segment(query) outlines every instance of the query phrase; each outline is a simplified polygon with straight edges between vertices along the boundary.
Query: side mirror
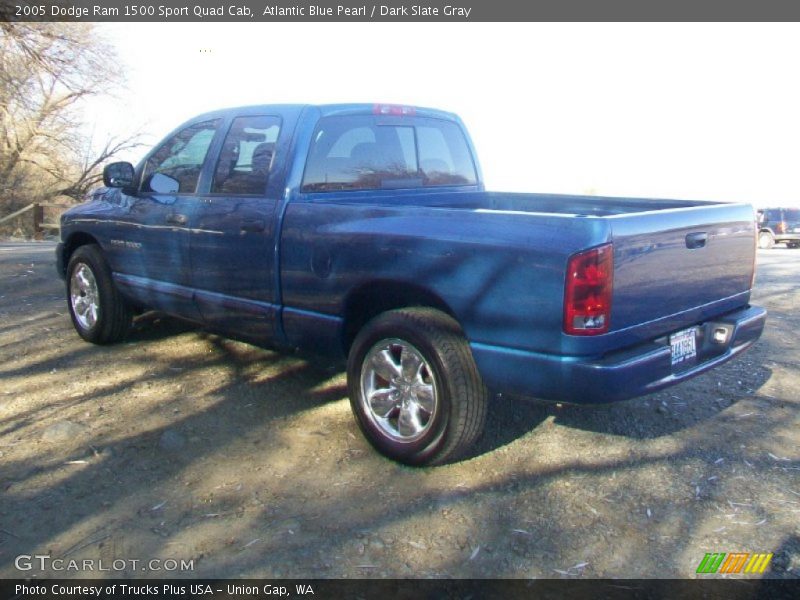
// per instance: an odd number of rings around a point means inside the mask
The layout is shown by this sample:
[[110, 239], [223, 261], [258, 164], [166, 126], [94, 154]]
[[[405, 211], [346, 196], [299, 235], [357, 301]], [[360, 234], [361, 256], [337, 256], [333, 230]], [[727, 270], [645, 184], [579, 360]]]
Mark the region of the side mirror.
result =
[[103, 182], [106, 187], [117, 188], [133, 188], [135, 176], [134, 168], [129, 162], [116, 162], [105, 166], [103, 172]]

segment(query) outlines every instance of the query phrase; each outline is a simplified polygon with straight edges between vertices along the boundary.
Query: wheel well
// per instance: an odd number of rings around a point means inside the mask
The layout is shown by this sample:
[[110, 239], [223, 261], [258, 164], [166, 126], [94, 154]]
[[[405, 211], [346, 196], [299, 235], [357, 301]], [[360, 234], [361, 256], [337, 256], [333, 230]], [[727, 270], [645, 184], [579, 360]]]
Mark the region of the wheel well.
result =
[[98, 244], [97, 240], [89, 234], [82, 232], [76, 232], [70, 236], [64, 244], [62, 252], [63, 259], [61, 263], [62, 275], [66, 276], [66, 270], [72, 253], [79, 247], [90, 244]]
[[349, 351], [351, 345], [359, 331], [369, 320], [382, 313], [390, 310], [415, 306], [423, 306], [437, 309], [455, 318], [453, 311], [439, 296], [424, 288], [413, 284], [393, 281], [374, 281], [364, 284], [350, 294], [345, 304], [343, 332], [343, 342], [345, 354]]

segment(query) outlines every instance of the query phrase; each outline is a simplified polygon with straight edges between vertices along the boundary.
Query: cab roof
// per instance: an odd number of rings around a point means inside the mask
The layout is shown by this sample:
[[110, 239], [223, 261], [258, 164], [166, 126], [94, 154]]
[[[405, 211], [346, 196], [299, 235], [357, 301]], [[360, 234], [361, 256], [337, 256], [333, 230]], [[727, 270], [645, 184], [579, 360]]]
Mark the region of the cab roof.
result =
[[309, 108], [318, 110], [321, 117], [355, 115], [417, 116], [453, 120], [459, 120], [455, 114], [437, 109], [407, 105], [378, 103], [342, 103], [340, 104], [323, 104], [319, 105], [307, 104], [274, 104], [250, 105], [220, 109], [195, 116], [191, 120], [226, 117], [230, 114], [253, 114], [267, 112], [283, 114], [290, 113], [298, 114]]

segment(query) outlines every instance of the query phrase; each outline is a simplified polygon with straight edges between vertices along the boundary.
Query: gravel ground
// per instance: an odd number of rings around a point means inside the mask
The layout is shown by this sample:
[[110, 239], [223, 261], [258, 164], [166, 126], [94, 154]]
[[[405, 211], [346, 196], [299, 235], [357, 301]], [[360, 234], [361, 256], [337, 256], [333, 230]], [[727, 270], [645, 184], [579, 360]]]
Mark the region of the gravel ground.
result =
[[[62, 285], [53, 270], [52, 243], [0, 245], [0, 578], [40, 576], [325, 577], [692, 577], [705, 552], [774, 552], [767, 577], [800, 576], [800, 348], [797, 343], [800, 251], [780, 249], [759, 252], [759, 275], [753, 301], [770, 309], [768, 328], [760, 342], [742, 357], [710, 373], [663, 392], [609, 406], [581, 407], [499, 398], [491, 403], [488, 429], [472, 458], [443, 467], [418, 469], [398, 465], [377, 455], [361, 436], [351, 416], [342, 373], [298, 359], [211, 335], [174, 321], [146, 315], [127, 344], [97, 348], [81, 341], [69, 323]], [[15, 569], [15, 556], [36, 553], [76, 561], [93, 560], [124, 567], [113, 571]], [[193, 561], [191, 570], [147, 572], [150, 559]]]

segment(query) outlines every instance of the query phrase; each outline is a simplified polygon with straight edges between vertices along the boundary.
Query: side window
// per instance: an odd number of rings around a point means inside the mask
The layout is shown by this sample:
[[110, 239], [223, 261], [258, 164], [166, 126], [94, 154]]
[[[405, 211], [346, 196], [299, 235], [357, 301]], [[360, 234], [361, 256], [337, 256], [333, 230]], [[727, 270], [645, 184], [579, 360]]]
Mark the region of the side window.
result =
[[142, 191], [153, 191], [149, 184], [154, 174], [159, 173], [170, 177], [178, 182], [178, 193], [195, 193], [200, 173], [207, 154], [220, 120], [218, 119], [200, 123], [187, 127], [170, 138], [150, 157], [145, 165], [142, 181]]
[[320, 120], [309, 154], [303, 180], [302, 190], [306, 192], [344, 190], [403, 188], [443, 185], [474, 185], [477, 180], [469, 149], [458, 125], [452, 122], [425, 118], [403, 121], [364, 116], [349, 117], [328, 117]]
[[235, 118], [224, 142], [216, 168], [211, 189], [212, 193], [232, 194], [264, 194], [266, 189], [280, 128], [280, 118], [271, 116], [250, 116]]

